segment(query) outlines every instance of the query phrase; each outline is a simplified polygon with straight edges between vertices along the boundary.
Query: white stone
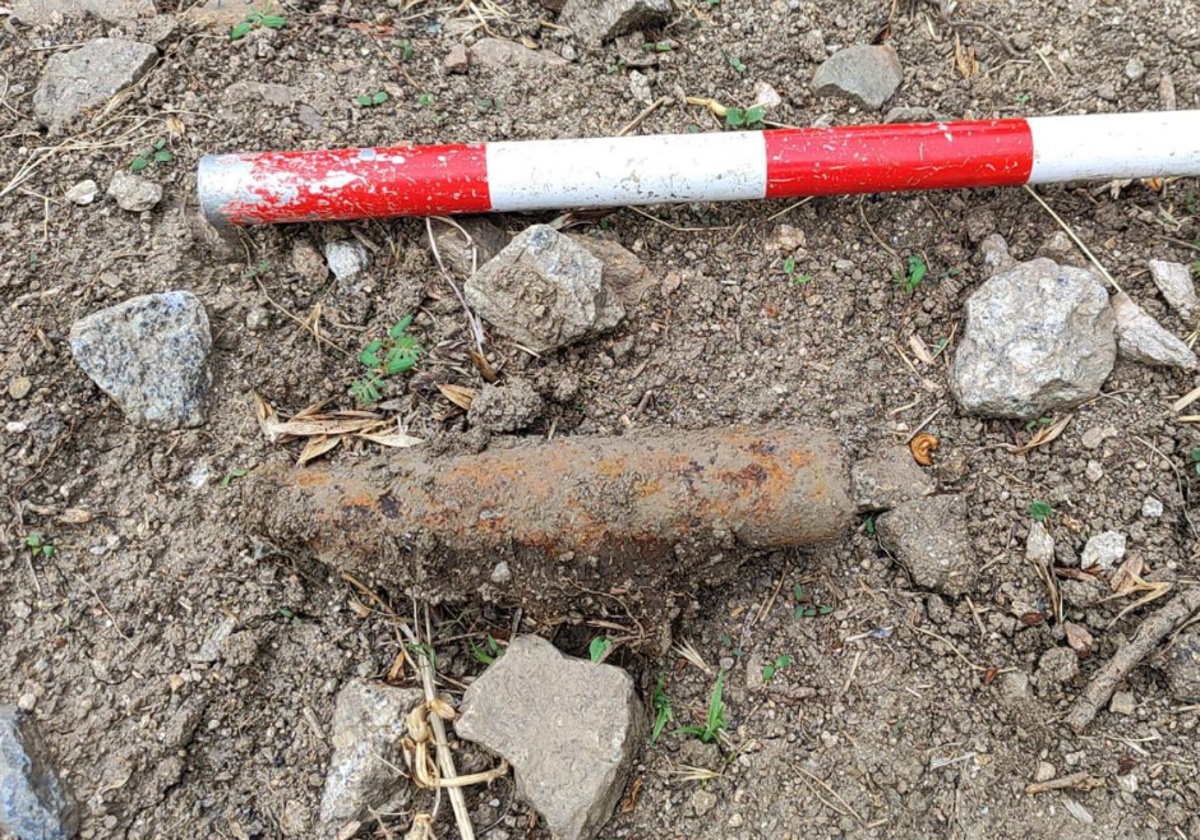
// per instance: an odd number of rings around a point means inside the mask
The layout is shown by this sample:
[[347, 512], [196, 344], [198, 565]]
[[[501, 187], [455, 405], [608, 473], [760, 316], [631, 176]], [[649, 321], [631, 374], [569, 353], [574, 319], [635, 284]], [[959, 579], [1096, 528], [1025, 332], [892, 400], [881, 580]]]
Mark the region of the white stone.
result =
[[1081, 566], [1084, 570], [1095, 567], [1102, 571], [1109, 571], [1124, 558], [1126, 551], [1126, 536], [1116, 531], [1106, 531], [1089, 539], [1082, 553]]

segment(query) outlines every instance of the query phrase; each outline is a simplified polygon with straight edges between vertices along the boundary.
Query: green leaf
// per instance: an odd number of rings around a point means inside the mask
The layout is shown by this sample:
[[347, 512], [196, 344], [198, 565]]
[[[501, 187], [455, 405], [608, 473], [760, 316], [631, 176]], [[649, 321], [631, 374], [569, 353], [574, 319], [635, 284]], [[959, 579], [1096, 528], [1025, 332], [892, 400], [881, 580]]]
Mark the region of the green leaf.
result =
[[790, 277], [795, 273], [796, 267], [796, 262], [794, 257], [790, 256], [785, 259], [783, 265], [783, 269], [785, 274]]
[[655, 719], [650, 740], [652, 745], [656, 742], [668, 722], [673, 719], [673, 713], [672, 702], [664, 690], [665, 674], [660, 674], [657, 681], [653, 695], [652, 704], [655, 711]]
[[389, 331], [390, 338], [399, 339], [411, 324], [414, 317], [410, 315], [395, 324]]
[[746, 67], [738, 57], [734, 56], [729, 56], [728, 61], [731, 67], [740, 73], [744, 73], [746, 71]]
[[589, 654], [590, 658], [593, 663], [598, 663], [612, 646], [612, 642], [604, 637], [600, 636], [593, 639], [589, 647]]
[[745, 113], [742, 109], [736, 108], [727, 108], [726, 113], [726, 124], [731, 127], [737, 128], [746, 125], [746, 120]]
[[812, 281], [813, 275], [804, 273], [796, 275], [791, 278], [791, 286], [802, 286]]
[[1192, 448], [1190, 455], [1191, 459], [1195, 462], [1200, 463], [1200, 447]]
[[762, 675], [763, 682], [768, 682], [772, 680], [776, 673], [774, 665], [768, 664], [763, 668]]
[[132, 162], [130, 166], [130, 170], [135, 173], [144, 170], [149, 164], [149, 159], [138, 155]]
[[371, 97], [371, 101], [376, 105], [380, 105], [388, 101], [388, 94], [384, 91], [379, 91]]
[[790, 666], [793, 662], [793, 656], [785, 654], [778, 657], [774, 663], [777, 670], [782, 670], [782, 669]]
[[27, 547], [31, 549], [39, 549], [43, 543], [43, 536], [38, 532], [32, 532], [25, 537], [24, 541]]
[[224, 477], [220, 483], [222, 487], [229, 488], [234, 480], [246, 476], [249, 470], [242, 468], [238, 468], [231, 471], [228, 475]]
[[154, 150], [161, 150], [165, 147], [166, 143], [166, 139], [158, 139], [154, 144]]
[[820, 605], [818, 608], [818, 613], [821, 615], [830, 615], [833, 611], [833, 607], [828, 605]]
[[865, 521], [865, 526], [866, 530], [869, 535], [874, 535], [876, 532], [876, 528], [875, 524], [874, 517], [867, 517]]
[[760, 123], [765, 115], [765, 108], [756, 106], [749, 109], [745, 114], [747, 125], [754, 125]]
[[403, 39], [394, 43], [401, 48], [401, 58], [403, 61], [407, 61], [411, 59], [413, 55], [413, 48], [412, 48], [410, 39]]
[[495, 657], [481, 650], [471, 640], [470, 645], [473, 654], [477, 661], [478, 661], [485, 665], [490, 665], [494, 663]]
[[273, 29], [279, 29], [284, 27], [287, 25], [287, 21], [285, 17], [277, 15], [269, 15], [261, 17], [261, 24], [265, 27]]
[[262, 21], [264, 16], [262, 12], [254, 12], [246, 16], [245, 21], [252, 24], [256, 24]]
[[1047, 502], [1040, 500], [1034, 500], [1031, 505], [1029, 511], [1031, 517], [1040, 522], [1044, 522], [1053, 512], [1052, 506]]
[[246, 36], [253, 28], [253, 23], [249, 22], [244, 22], [233, 26], [230, 32], [230, 40], [233, 41], [239, 40]]
[[41, 550], [44, 557], [49, 558], [53, 557], [56, 551], [55, 546], [48, 544], [43, 546]]
[[355, 103], [361, 107], [370, 107], [373, 105], [373, 101], [371, 97], [366, 95], [361, 95], [355, 98]]
[[168, 150], [162, 149], [154, 153], [154, 162], [164, 163], [174, 161], [174, 155]]

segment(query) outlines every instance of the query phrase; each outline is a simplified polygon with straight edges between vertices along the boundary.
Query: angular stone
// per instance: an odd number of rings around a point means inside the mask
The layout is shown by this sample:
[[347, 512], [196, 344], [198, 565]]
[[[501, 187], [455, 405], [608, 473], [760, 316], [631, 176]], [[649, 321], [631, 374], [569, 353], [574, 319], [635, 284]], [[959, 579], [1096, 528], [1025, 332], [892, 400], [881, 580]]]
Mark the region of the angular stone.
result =
[[346, 684], [338, 693], [333, 717], [331, 738], [333, 747], [321, 800], [319, 836], [333, 838], [346, 823], [366, 820], [370, 809], [381, 810], [396, 799], [407, 795], [408, 789], [400, 740], [406, 733], [405, 718], [409, 711], [425, 699], [419, 689], [407, 689], [356, 679]]
[[866, 108], [878, 109], [893, 96], [903, 80], [903, 69], [896, 50], [889, 45], [855, 45], [838, 51], [823, 62], [814, 75], [812, 85], [817, 96], [842, 96]]
[[148, 428], [166, 430], [204, 424], [206, 417], [206, 402], [211, 381], [207, 360], [212, 346], [208, 317], [200, 300], [190, 292], [176, 291], [137, 297], [86, 316], [73, 324], [69, 338], [72, 355], [87, 375], [117, 403], [131, 423]]
[[11, 834], [19, 840], [68, 840], [76, 835], [79, 827], [79, 807], [72, 792], [59, 776], [43, 739], [32, 717], [13, 706], [0, 705], [0, 833]]
[[1020, 264], [986, 281], [967, 299], [963, 337], [956, 351], [951, 373], [951, 387], [964, 410], [981, 416], [1026, 419], [1078, 404], [1096, 396], [1112, 369], [1116, 354], [1115, 321], [1103, 284], [1087, 270], [1059, 265], [1044, 257]]
[[159, 54], [152, 45], [118, 39], [102, 38], [94, 40], [75, 50], [56, 53], [48, 59], [45, 76], [33, 96], [34, 115], [40, 124], [53, 128], [60, 128], [86, 110], [102, 105], [119, 92], [140, 80], [152, 67]]
[[1174, 367], [1186, 370], [1195, 370], [1199, 363], [1195, 354], [1182, 340], [1170, 333], [1122, 291], [1112, 297], [1112, 307], [1116, 323], [1117, 348], [1121, 357], [1149, 365]]
[[965, 499], [959, 495], [944, 495], [905, 502], [879, 517], [876, 523], [876, 531], [884, 547], [893, 552], [908, 570], [916, 585], [952, 596], [959, 596], [971, 591], [977, 576], [976, 559], [967, 531]]
[[851, 480], [852, 496], [860, 513], [894, 508], [904, 502], [931, 495], [937, 489], [933, 478], [917, 465], [907, 447], [888, 447], [866, 459], [854, 463], [851, 468]]
[[1033, 520], [1030, 526], [1026, 542], [1026, 555], [1027, 559], [1039, 565], [1047, 566], [1052, 563], [1055, 553], [1055, 541], [1041, 521]]
[[1153, 281], [1169, 305], [1177, 311], [1185, 319], [1189, 319], [1200, 304], [1198, 300], [1190, 267], [1184, 264], [1151, 259], [1148, 264]]
[[568, 27], [580, 39], [593, 46], [598, 46], [608, 40], [632, 31], [658, 25], [666, 21], [674, 11], [670, 0], [567, 0], [560, 17], [560, 23]]
[[602, 283], [612, 290], [625, 306], [635, 305], [647, 291], [657, 285], [657, 281], [638, 257], [619, 243], [613, 240], [572, 233], [567, 233], [570, 238], [585, 248], [603, 264]]
[[468, 72], [470, 61], [468, 52], [465, 46], [459, 43], [455, 43], [450, 49], [443, 61], [443, 65], [448, 72], [454, 74], [463, 74]]
[[[444, 265], [452, 271], [463, 277], [469, 277], [476, 270], [491, 260], [508, 245], [512, 237], [503, 229], [486, 216], [458, 216], [454, 220], [461, 230], [450, 224], [435, 219], [431, 220], [434, 241]], [[469, 241], [462, 231], [469, 235]]]
[[518, 791], [541, 815], [555, 840], [591, 840], [615, 811], [647, 729], [646, 714], [629, 675], [617, 667], [566, 657], [539, 636], [515, 637], [505, 653], [467, 689], [455, 728], [459, 736], [501, 754], [514, 768]]
[[515, 42], [494, 38], [484, 38], [474, 44], [469, 50], [471, 59], [478, 64], [498, 68], [516, 68], [525, 69], [558, 67], [570, 64], [564, 58], [548, 50], [533, 50]]
[[153, 209], [162, 199], [163, 191], [161, 186], [122, 169], [115, 173], [106, 194], [113, 198], [121, 209], [131, 212], [143, 212]]
[[66, 191], [65, 198], [69, 201], [78, 206], [87, 206], [93, 203], [98, 192], [98, 185], [94, 180], [88, 179], [79, 182]]
[[503, 387], [486, 383], [472, 401], [467, 419], [471, 424], [498, 434], [512, 432], [528, 427], [543, 411], [543, 400], [528, 381], [520, 379], [511, 380]]
[[1015, 266], [1015, 261], [1010, 255], [1006, 241], [998, 232], [987, 235], [981, 242], [979, 248], [984, 270], [985, 277], [990, 277], [1009, 270]]
[[1116, 531], [1107, 531], [1090, 538], [1083, 549], [1081, 560], [1081, 568], [1085, 570], [1095, 567], [1102, 571], [1109, 571], [1121, 562], [1126, 552], [1126, 536]]
[[1165, 672], [1169, 696], [1178, 703], [1200, 703], [1200, 630], [1189, 629], [1178, 637], [1170, 648], [1166, 657]]
[[603, 263], [572, 239], [545, 225], [534, 225], [522, 232], [493, 259], [480, 268], [464, 287], [465, 297], [475, 312], [495, 326], [498, 331], [540, 353], [549, 352], [565, 345], [591, 337], [615, 326], [624, 318], [624, 307], [603, 281]]
[[109, 22], [155, 15], [156, 11], [154, 0], [15, 0], [13, 7], [13, 16], [28, 24], [53, 23], [56, 13], [65, 17], [90, 14]]
[[348, 289], [355, 287], [359, 278], [366, 270], [370, 261], [370, 256], [364, 245], [353, 240], [327, 242], [324, 250], [328, 266], [339, 283]]

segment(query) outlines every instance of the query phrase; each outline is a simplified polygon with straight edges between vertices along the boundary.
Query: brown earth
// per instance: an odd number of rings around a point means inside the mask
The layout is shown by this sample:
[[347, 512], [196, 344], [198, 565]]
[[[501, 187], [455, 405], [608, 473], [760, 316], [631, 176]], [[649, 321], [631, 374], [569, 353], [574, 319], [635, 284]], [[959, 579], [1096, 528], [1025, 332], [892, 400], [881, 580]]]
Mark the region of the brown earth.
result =
[[[254, 419], [253, 391], [289, 414], [322, 399], [348, 409], [357, 350], [409, 311], [426, 354], [413, 377], [389, 381], [387, 403], [413, 434], [444, 450], [482, 445], [435, 384], [481, 387], [462, 313], [431, 259], [422, 220], [252, 230], [238, 253], [221, 256], [193, 236], [194, 166], [200, 155], [227, 150], [614, 134], [645, 107], [629, 90], [635, 63], [656, 96], [705, 96], [744, 105], [764, 80], [782, 94], [781, 124], [869, 122], [881, 117], [811, 95], [814, 29], [829, 47], [886, 39], [907, 68], [894, 104], [960, 118], [1137, 110], [1200, 105], [1200, 6], [1189, 0], [966, 2], [944, 18], [930, 2], [683, 2], [673, 22], [643, 40], [673, 42], [670, 52], [588, 50], [552, 26], [553, 15], [534, 2], [396, 3], [287, 3], [288, 27], [230, 43], [225, 31], [169, 19], [194, 3], [161, 2], [159, 17], [111, 25], [86, 19], [0, 32], [0, 191], [33, 163], [37, 168], [0, 200], [0, 410], [9, 429], [0, 436], [0, 485], [8, 502], [0, 574], [0, 702], [32, 694], [42, 729], [85, 805], [84, 837], [310, 837], [327, 758], [332, 697], [348, 676], [383, 677], [401, 647], [389, 615], [304, 554], [280, 554], [241, 530], [237, 471], [293, 460], [297, 449], [266, 441]], [[961, 416], [947, 393], [945, 355], [926, 365], [909, 351], [909, 336], [953, 350], [965, 298], [981, 279], [976, 241], [999, 230], [1019, 259], [1031, 258], [1058, 229], [1022, 190], [815, 200], [797, 207], [767, 203], [617, 211], [576, 232], [625, 244], [660, 281], [612, 335], [536, 360], [493, 334], [485, 350], [502, 377], [528, 377], [550, 401], [529, 437], [768, 425], [829, 427], [857, 457], [903, 441], [922, 423], [941, 440], [933, 468], [942, 488], [965, 493], [980, 574], [971, 595], [952, 601], [914, 587], [864, 525], [828, 549], [754, 556], [732, 583], [704, 591], [674, 628], [714, 667], [728, 667], [729, 745], [720, 748], [670, 733], [642, 752], [636, 805], [609, 824], [603, 837], [1187, 838], [1200, 836], [1197, 715], [1172, 703], [1153, 661], [1132, 676], [1133, 715], [1101, 714], [1086, 736], [1072, 736], [1058, 718], [1146, 609], [1111, 623], [1126, 602], [1067, 603], [1067, 619], [1091, 628], [1099, 649], [1065, 685], [1035, 667], [1043, 652], [1064, 644], [1060, 625], [1022, 623], [1014, 609], [1047, 610], [1044, 590], [1022, 552], [1031, 501], [1050, 501], [1055, 538], [1077, 551], [1091, 534], [1120, 529], [1157, 579], [1196, 579], [1190, 452], [1200, 437], [1168, 409], [1193, 383], [1183, 374], [1119, 362], [1101, 398], [1078, 409], [1059, 440], [1019, 457], [1005, 448], [1029, 436], [1019, 425]], [[170, 435], [135, 430], [72, 362], [64, 337], [75, 318], [134, 295], [183, 288], [202, 297], [213, 321], [215, 386], [208, 425]], [[1157, 298], [1144, 265], [1151, 257], [1190, 262], [1197, 231], [1192, 179], [1155, 192], [1143, 184], [1056, 187], [1042, 192], [1138, 302], [1179, 336], [1191, 330]], [[31, 120], [31, 96], [52, 51], [108, 34], [156, 41], [163, 59], [132, 94], [60, 137], [49, 137]], [[134, 216], [107, 200], [76, 208], [62, 195], [88, 176], [103, 186], [138, 153], [165, 137], [176, 159], [146, 171], [167, 193], [156, 210]], [[519, 614], [473, 604], [442, 611], [437, 646], [442, 673], [458, 683], [481, 670], [468, 642], [510, 636]], [[701, 715], [714, 678], [673, 654], [650, 660], [620, 649], [609, 659], [636, 672], [648, 699], [660, 672], [680, 721]], [[491, 33], [573, 57], [569, 65], [443, 70], [451, 46]], [[503, 780], [469, 795], [475, 823], [489, 839], [545, 836]], [[375, 258], [364, 288], [350, 294], [303, 260], [303, 244], [354, 236]], [[649, 115], [638, 132], [718, 130], [704, 109], [671, 103]], [[1092, 791], [1026, 795], [1040, 761], [1102, 780]], [[581, 655], [598, 630], [583, 611], [562, 615], [555, 641]], [[921, 255], [931, 272], [911, 296], [892, 279], [908, 255]], [[833, 613], [794, 619], [794, 584]], [[56, 545], [54, 557], [31, 558], [21, 539], [36, 530]], [[389, 91], [385, 107], [356, 108], [355, 95]], [[463, 748], [458, 760], [467, 770], [490, 767], [490, 759]], [[674, 772], [703, 765], [718, 775], [702, 785]], [[1162, 519], [1140, 518], [1146, 495], [1164, 501]], [[761, 670], [786, 653], [794, 660], [766, 683]], [[810, 282], [791, 284], [782, 269], [788, 255]], [[1083, 433], [1110, 426], [1114, 433], [1090, 450]], [[455, 836], [448, 808], [442, 807], [437, 835]], [[501, 219], [512, 231], [552, 216]], [[320, 343], [304, 325], [319, 305]], [[1146, 70], [1135, 82], [1124, 71], [1134, 56]], [[1067, 798], [1086, 808], [1090, 823], [1067, 811]], [[400, 837], [411, 814], [384, 823]], [[244, 82], [286, 85], [268, 94]]]

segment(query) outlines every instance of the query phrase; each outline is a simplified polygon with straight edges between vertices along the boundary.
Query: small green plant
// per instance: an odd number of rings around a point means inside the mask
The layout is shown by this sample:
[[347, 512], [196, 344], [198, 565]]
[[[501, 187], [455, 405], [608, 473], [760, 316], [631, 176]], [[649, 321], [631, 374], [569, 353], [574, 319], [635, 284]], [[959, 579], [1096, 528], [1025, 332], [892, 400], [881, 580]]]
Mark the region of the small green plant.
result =
[[257, 28], [280, 29], [287, 25], [287, 20], [283, 15], [275, 14], [270, 14], [270, 3], [259, 10], [247, 15], [245, 19], [231, 28], [230, 35], [230, 41], [236, 41], [242, 39], [253, 30]]
[[928, 273], [928, 267], [920, 256], [912, 255], [907, 258], [906, 265], [906, 270], [898, 272], [893, 278], [895, 283], [907, 294], [912, 295]]
[[1200, 447], [1191, 449], [1190, 456], [1191, 460], [1198, 475], [1200, 475]]
[[370, 95], [361, 95], [356, 97], [354, 101], [357, 105], [363, 108], [370, 108], [377, 107], [387, 102], [389, 97], [386, 91], [382, 90]]
[[1031, 517], [1039, 522], [1044, 523], [1049, 516], [1053, 513], [1053, 508], [1048, 502], [1041, 500], [1034, 500], [1030, 506], [1029, 513]]
[[778, 673], [791, 665], [793, 661], [793, 657], [785, 654], [777, 657], [773, 663], [768, 664], [763, 668], [762, 677], [764, 682], [770, 682]]
[[643, 42], [642, 48], [646, 51], [660, 53], [671, 52], [674, 48], [674, 44], [669, 41], [659, 41], [649, 42]]
[[797, 273], [797, 268], [795, 258], [790, 256], [784, 260], [783, 267], [784, 272], [789, 281], [792, 286], [801, 286], [810, 282], [813, 278], [812, 274], [801, 273]]
[[591, 642], [589, 648], [589, 655], [591, 662], [598, 663], [601, 661], [612, 646], [612, 642], [608, 639], [602, 636], [597, 636]]
[[1191, 269], [1192, 273], [1195, 277], [1200, 278], [1200, 260], [1196, 260], [1192, 265]]
[[706, 0], [707, 5], [711, 8], [715, 7], [721, 4], [722, 0]]
[[492, 635], [488, 633], [487, 640], [486, 650], [482, 650], [475, 645], [473, 641], [470, 644], [473, 654], [477, 661], [485, 665], [490, 665], [503, 655], [503, 649]]
[[739, 659], [743, 654], [742, 649], [736, 645], [732, 637], [726, 633], [722, 633], [720, 638], [722, 646], [729, 649], [730, 653], [735, 659]]
[[[833, 611], [833, 607], [825, 604], [814, 603], [802, 584], [798, 583], [794, 586], [793, 592], [796, 603], [794, 610], [794, 619], [809, 618], [830, 615]], [[873, 521], [870, 526], [870, 532], [873, 532]]]
[[1023, 107], [1028, 104], [1031, 100], [1031, 94], [1018, 94], [1015, 100], [1017, 107]]
[[1052, 425], [1054, 421], [1053, 418], [1043, 417], [1029, 420], [1025, 425], [1026, 431], [1032, 431], [1039, 426], [1045, 426]]
[[765, 115], [765, 108], [758, 106], [747, 109], [742, 109], [733, 107], [727, 108], [725, 117], [726, 125], [732, 128], [744, 127], [754, 129], [762, 128], [762, 120]]
[[130, 165], [130, 170], [135, 173], [144, 170], [152, 164], [167, 163], [174, 161], [174, 155], [166, 147], [166, 139], [159, 139], [154, 143], [152, 148], [136, 155]]
[[303, 619], [292, 610], [286, 607], [280, 607], [278, 610], [279, 614], [288, 622], [295, 626], [299, 626], [303, 624]]
[[248, 281], [253, 279], [266, 272], [270, 266], [270, 262], [264, 259], [244, 271], [241, 276], [244, 281]]
[[725, 707], [723, 700], [723, 691], [725, 676], [725, 671], [721, 668], [710, 696], [705, 726], [695, 726], [683, 727], [675, 731], [680, 733], [694, 735], [703, 743], [708, 744], [717, 739], [726, 728]]
[[56, 549], [54, 545], [46, 540], [40, 532], [32, 532], [23, 539], [24, 544], [34, 557], [43, 557], [49, 559], [55, 555]]
[[235, 480], [243, 477], [248, 474], [248, 470], [244, 468], [238, 468], [233, 470], [221, 480], [220, 485], [224, 488], [228, 488]]
[[407, 62], [413, 57], [414, 53], [410, 39], [405, 38], [393, 41], [393, 46], [401, 51], [401, 60]]
[[674, 718], [671, 698], [666, 693], [664, 687], [666, 674], [660, 674], [654, 690], [652, 701], [655, 717], [650, 740], [652, 745], [657, 741], [666, 725]]
[[350, 392], [362, 406], [367, 407], [382, 399], [383, 380], [407, 371], [416, 365], [422, 350], [416, 339], [405, 332], [412, 322], [412, 316], [408, 316], [395, 324], [389, 331], [386, 338], [372, 340], [358, 356], [358, 361], [367, 368], [369, 372], [351, 386]]
[[865, 529], [868, 535], [875, 535], [876, 529], [875, 520], [873, 516], [866, 516], [864, 523]]
[[739, 73], [744, 73], [747, 69], [743, 62], [736, 56], [728, 55], [727, 58], [729, 64], [733, 69]]

